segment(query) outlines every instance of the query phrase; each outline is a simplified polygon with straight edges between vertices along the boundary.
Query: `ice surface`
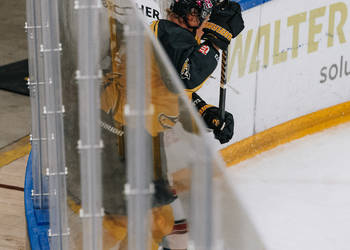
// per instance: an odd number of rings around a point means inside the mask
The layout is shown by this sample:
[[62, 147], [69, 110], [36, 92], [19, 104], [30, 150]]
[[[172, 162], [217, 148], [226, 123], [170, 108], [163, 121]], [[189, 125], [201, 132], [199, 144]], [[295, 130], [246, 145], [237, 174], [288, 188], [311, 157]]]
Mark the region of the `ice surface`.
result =
[[288, 143], [231, 167], [227, 171], [236, 195], [254, 228], [263, 244], [263, 249], [274, 250], [310, 250], [314, 249], [321, 250], [342, 250], [349, 249], [350, 239], [348, 235], [350, 228], [350, 166], [349, 162], [350, 138], [350, 123], [346, 123], [319, 133], [307, 136], [301, 139]]

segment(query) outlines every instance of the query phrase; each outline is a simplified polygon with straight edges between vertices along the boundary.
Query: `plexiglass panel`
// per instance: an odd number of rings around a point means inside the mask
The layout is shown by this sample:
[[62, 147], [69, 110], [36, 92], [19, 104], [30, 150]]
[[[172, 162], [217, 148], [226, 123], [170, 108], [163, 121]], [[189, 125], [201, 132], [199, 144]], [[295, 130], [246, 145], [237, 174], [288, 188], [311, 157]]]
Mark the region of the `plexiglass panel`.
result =
[[68, 203], [69, 249], [99, 249], [102, 243], [102, 249], [157, 249], [161, 246], [168, 247], [172, 239], [168, 236], [174, 233], [174, 222], [176, 218], [181, 217], [188, 232], [182, 239], [183, 247], [189, 249], [234, 249], [231, 234], [234, 224], [226, 212], [236, 207], [231, 190], [226, 184], [223, 164], [207, 141], [208, 132], [184, 91], [183, 86], [166, 55], [134, 2], [124, 1], [102, 1], [102, 8], [97, 1], [77, 1], [75, 6], [67, 0], [60, 11], [62, 52], [62, 77], [63, 101], [66, 112], [64, 118], [65, 152], [67, 170], [67, 201], [62, 201]]
[[[333, 244], [335, 239], [341, 243], [343, 239], [334, 231], [335, 238], [329, 236], [329, 226], [338, 219], [323, 223], [325, 227], [313, 234], [302, 234], [307, 230], [314, 230], [321, 220], [317, 217], [305, 224], [304, 219], [315, 214], [324, 217], [319, 205], [324, 195], [313, 195], [324, 183], [335, 170], [324, 165], [326, 179], [314, 180], [313, 169], [305, 170], [306, 163], [298, 158], [291, 168], [298, 175], [290, 177], [283, 161], [278, 161], [271, 171], [267, 169], [272, 163], [260, 156], [256, 156], [252, 164], [264, 161], [263, 168], [243, 162], [231, 168], [230, 176], [216, 150], [222, 149], [228, 163], [233, 164], [277, 145], [308, 133], [347, 120], [347, 90], [348, 60], [343, 53], [348, 45], [344, 38], [349, 26], [346, 3], [326, 0], [306, 1], [301, 5], [286, 1], [239, 1], [248, 11], [244, 12], [245, 30], [231, 42], [228, 53], [227, 111], [235, 115], [235, 135], [229, 144], [221, 145], [213, 137], [194, 108], [181, 80], [155, 35], [156, 29], [150, 29], [151, 20], [165, 17], [171, 0], [27, 0], [27, 22], [31, 103], [32, 107], [32, 134], [33, 198], [35, 208], [49, 209], [49, 229], [47, 233], [51, 249], [75, 249], [160, 250], [164, 249], [213, 250], [251, 250], [279, 248], [314, 244], [313, 238], [321, 232], [327, 235], [325, 243]], [[220, 66], [198, 92], [209, 103], [218, 104]], [[313, 188], [306, 201], [304, 193], [305, 177]], [[281, 179], [273, 171], [282, 163]], [[325, 207], [330, 208], [335, 200], [331, 198]], [[282, 228], [283, 233], [276, 237], [276, 231]], [[294, 196], [286, 193], [290, 189], [296, 192]], [[288, 186], [281, 192], [281, 184]], [[293, 209], [296, 216], [289, 216]], [[322, 97], [312, 102], [313, 97]], [[326, 110], [322, 108], [338, 105]]]

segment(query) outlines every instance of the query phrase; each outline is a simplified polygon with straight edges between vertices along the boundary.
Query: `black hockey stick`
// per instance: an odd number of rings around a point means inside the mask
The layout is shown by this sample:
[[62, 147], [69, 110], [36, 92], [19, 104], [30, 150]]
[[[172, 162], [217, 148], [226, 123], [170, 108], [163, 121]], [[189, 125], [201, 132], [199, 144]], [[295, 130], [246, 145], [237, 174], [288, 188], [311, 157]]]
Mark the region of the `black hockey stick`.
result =
[[[224, 121], [225, 119], [225, 111], [226, 97], [226, 93], [227, 73], [227, 59], [228, 49], [224, 49], [226, 50], [222, 50], [221, 70], [220, 90], [219, 105], [219, 117], [221, 121]], [[218, 2], [221, 2], [219, 3], [226, 2], [226, 4], [230, 1], [228, 0], [223, 0]], [[222, 128], [224, 127], [223, 125]]]
[[228, 51], [227, 49], [222, 51], [221, 70], [220, 90], [219, 105], [219, 116], [222, 122], [223, 121], [225, 120], [225, 110], [226, 96], [226, 92], [227, 74], [227, 57]]

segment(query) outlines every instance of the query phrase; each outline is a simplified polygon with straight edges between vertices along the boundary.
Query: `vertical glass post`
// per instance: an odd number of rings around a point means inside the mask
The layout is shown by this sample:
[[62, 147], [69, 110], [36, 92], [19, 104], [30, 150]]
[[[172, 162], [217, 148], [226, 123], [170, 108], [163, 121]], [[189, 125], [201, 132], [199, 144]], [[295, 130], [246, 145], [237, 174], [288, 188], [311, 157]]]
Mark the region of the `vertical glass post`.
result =
[[150, 217], [151, 197], [154, 188], [151, 182], [151, 175], [152, 171], [149, 151], [152, 147], [151, 138], [146, 131], [146, 116], [148, 111], [146, 109], [146, 92], [145, 47], [145, 37], [143, 24], [140, 18], [134, 18], [137, 14], [133, 7], [133, 13], [129, 13], [128, 23], [125, 28], [125, 32], [127, 48], [127, 104], [125, 108], [125, 113], [127, 120], [127, 179], [128, 183], [126, 184], [125, 191], [127, 198], [128, 224], [128, 249], [133, 250], [148, 249], [150, 236]]
[[99, 67], [100, 55], [99, 19], [101, 4], [101, 0], [80, 0], [75, 2], [74, 7], [78, 14], [78, 69], [76, 72], [76, 76], [79, 86], [80, 139], [78, 142], [78, 147], [80, 155], [81, 191], [82, 195], [80, 215], [82, 220], [83, 246], [83, 250], [97, 250], [102, 249], [102, 223], [103, 211], [101, 197], [102, 197], [101, 176], [101, 150], [103, 146], [99, 125], [100, 117], [100, 85], [102, 73]]
[[[213, 199], [212, 195], [213, 190], [212, 177], [213, 155], [209, 146], [205, 144], [195, 149], [197, 158], [192, 167], [191, 199], [190, 204], [191, 209], [190, 216], [190, 235], [189, 250], [216, 250], [213, 246], [213, 226], [214, 224], [212, 220], [213, 216]], [[194, 143], [194, 149], [196, 144]]]
[[64, 107], [62, 103], [61, 76], [61, 63], [60, 58], [62, 49], [59, 38], [58, 9], [58, 0], [41, 0], [41, 15], [43, 27], [43, 31], [42, 36], [43, 40], [40, 46], [40, 52], [44, 59], [45, 90], [46, 106], [43, 107], [43, 115], [46, 117], [47, 131], [48, 167], [45, 172], [49, 179], [49, 201], [50, 223], [50, 228], [48, 233], [51, 249], [69, 249], [68, 242], [69, 231], [67, 219], [66, 194], [66, 181], [67, 169], [65, 166], [63, 122]]
[[32, 116], [32, 129], [30, 138], [32, 147], [33, 184], [32, 196], [33, 198], [35, 208], [47, 208], [47, 177], [43, 174], [44, 170], [47, 166], [47, 155], [46, 144], [47, 140], [46, 129], [46, 119], [42, 112], [45, 101], [44, 78], [43, 57], [40, 52], [40, 46], [42, 43], [42, 31], [44, 27], [42, 23], [40, 1], [28, 0], [27, 3], [27, 21], [25, 24], [25, 28], [27, 33], [28, 45], [28, 55], [29, 73], [28, 86], [30, 91], [30, 95]]
[[30, 96], [32, 120], [31, 141], [32, 150], [31, 154], [32, 158], [33, 174], [33, 188], [32, 193], [34, 198], [34, 202], [36, 207], [40, 207], [41, 193], [42, 193], [41, 180], [40, 182], [41, 176], [40, 141], [39, 137], [40, 129], [40, 110], [39, 101], [38, 80], [37, 69], [38, 71], [37, 55], [38, 57], [37, 48], [37, 29], [39, 28], [35, 18], [35, 0], [26, 0], [26, 19], [25, 28], [27, 33], [28, 51], [28, 64], [29, 76], [27, 84], [30, 92]]

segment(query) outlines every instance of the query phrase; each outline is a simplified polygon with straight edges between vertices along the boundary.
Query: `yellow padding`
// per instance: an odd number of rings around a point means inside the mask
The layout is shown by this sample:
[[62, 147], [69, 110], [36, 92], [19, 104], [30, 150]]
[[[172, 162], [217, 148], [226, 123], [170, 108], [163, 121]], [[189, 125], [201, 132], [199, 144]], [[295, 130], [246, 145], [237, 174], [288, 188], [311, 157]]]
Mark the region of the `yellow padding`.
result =
[[265, 151], [269, 150], [277, 146], [323, 130], [346, 122], [350, 121], [350, 102], [346, 102], [341, 104], [330, 107], [295, 119], [271, 128], [267, 130], [245, 139], [220, 150], [222, 156], [228, 167], [250, 158]]
[[9, 146], [8, 145], [4, 151], [0, 152], [0, 167], [7, 165], [16, 160], [30, 153], [31, 147], [30, 143], [29, 142], [29, 136], [26, 136], [21, 139], [13, 144]]

